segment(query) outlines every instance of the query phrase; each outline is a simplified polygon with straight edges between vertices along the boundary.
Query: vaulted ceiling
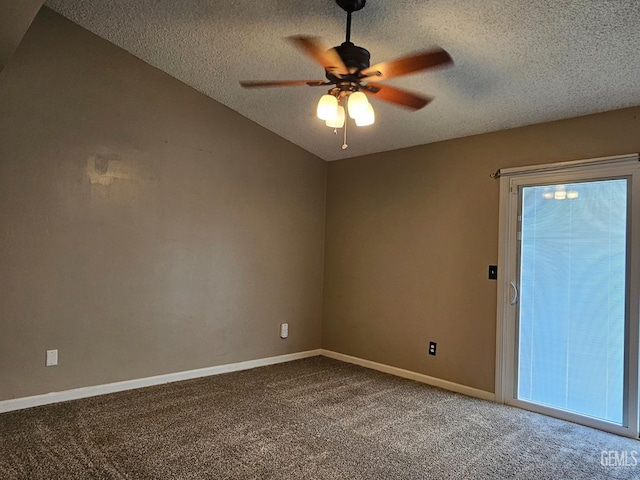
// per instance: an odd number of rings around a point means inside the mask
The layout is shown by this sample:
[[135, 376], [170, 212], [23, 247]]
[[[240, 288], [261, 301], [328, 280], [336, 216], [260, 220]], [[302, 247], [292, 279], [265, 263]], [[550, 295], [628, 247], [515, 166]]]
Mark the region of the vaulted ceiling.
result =
[[364, 9], [353, 14], [352, 42], [371, 51], [371, 64], [435, 46], [445, 48], [456, 63], [451, 67], [389, 80], [388, 84], [433, 96], [436, 100], [416, 113], [372, 98], [377, 123], [369, 127], [349, 127], [349, 149], [341, 150], [342, 138], [315, 117], [316, 105], [325, 88], [304, 86], [247, 90], [240, 87], [239, 80], [324, 79], [324, 71], [283, 38], [298, 34], [322, 36], [328, 48], [344, 42], [346, 14], [333, 0], [134, 0], [47, 0], [46, 5], [80, 25], [119, 46], [281, 136], [324, 159], [332, 160], [636, 105], [640, 105], [640, 4], [639, 0], [368, 0]]

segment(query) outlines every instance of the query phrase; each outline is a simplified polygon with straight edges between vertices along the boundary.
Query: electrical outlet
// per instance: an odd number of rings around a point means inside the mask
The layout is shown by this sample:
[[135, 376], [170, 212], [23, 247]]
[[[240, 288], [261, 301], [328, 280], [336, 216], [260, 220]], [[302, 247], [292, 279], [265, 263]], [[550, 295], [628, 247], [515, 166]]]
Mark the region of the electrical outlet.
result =
[[52, 366], [57, 366], [58, 364], [58, 351], [59, 350], [56, 349], [52, 350], [47, 350], [46, 353], [46, 365], [47, 367]]
[[289, 328], [288, 323], [284, 323], [280, 324], [280, 337], [284, 339], [288, 337], [288, 332]]
[[428, 351], [429, 355], [433, 355], [434, 356], [436, 355], [436, 351], [437, 343], [435, 342], [430, 341], [429, 343], [429, 347]]

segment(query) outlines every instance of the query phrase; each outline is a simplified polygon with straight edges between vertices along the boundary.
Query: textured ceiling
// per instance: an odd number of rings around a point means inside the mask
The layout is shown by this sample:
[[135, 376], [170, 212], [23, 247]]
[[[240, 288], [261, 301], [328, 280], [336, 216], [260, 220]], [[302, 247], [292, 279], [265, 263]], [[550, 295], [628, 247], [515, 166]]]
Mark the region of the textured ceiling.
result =
[[49, 0], [45, 4], [78, 24], [117, 45], [283, 137], [326, 160], [332, 160], [631, 106], [640, 104], [640, 0], [368, 0], [364, 9], [353, 14], [352, 41], [370, 51], [372, 64], [438, 45], [448, 51], [454, 59], [455, 66], [390, 80], [389, 84], [434, 96], [436, 101], [415, 113], [372, 98], [377, 120], [373, 126], [349, 128], [349, 149], [341, 150], [342, 139], [315, 117], [315, 106], [324, 89], [306, 86], [244, 90], [237, 84], [241, 80], [323, 79], [324, 71], [283, 39], [296, 34], [322, 36], [328, 47], [343, 43], [346, 15], [333, 0], [135, 0]]

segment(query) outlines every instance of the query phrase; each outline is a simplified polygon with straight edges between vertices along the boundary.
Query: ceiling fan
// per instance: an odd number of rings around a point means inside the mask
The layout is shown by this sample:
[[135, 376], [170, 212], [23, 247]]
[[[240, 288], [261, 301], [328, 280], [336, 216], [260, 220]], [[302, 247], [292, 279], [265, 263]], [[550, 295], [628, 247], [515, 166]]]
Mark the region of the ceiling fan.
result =
[[[346, 127], [345, 118], [345, 108], [339, 104], [346, 101], [349, 115], [359, 127], [372, 124], [375, 117], [366, 95], [413, 110], [421, 109], [430, 102], [432, 98], [395, 87], [378, 83], [381, 81], [453, 63], [450, 55], [440, 48], [419, 52], [408, 56], [370, 66], [370, 53], [365, 49], [350, 42], [352, 12], [360, 10], [365, 6], [367, 0], [336, 0], [337, 4], [347, 12], [346, 39], [341, 45], [327, 50], [318, 37], [299, 35], [288, 38], [295, 46], [325, 69], [326, 80], [258, 81], [248, 81], [240, 82], [241, 86], [246, 88], [306, 85], [311, 86], [331, 86], [327, 94], [322, 97], [318, 105], [318, 117], [326, 121], [327, 126], [334, 128]], [[346, 148], [346, 128], [343, 148]]]

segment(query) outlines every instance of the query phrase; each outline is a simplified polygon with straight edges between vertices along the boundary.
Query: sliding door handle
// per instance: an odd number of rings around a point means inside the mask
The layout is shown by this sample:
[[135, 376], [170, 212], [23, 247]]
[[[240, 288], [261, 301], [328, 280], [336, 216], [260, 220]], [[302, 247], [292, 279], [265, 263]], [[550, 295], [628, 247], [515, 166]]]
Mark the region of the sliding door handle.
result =
[[516, 285], [513, 281], [512, 282], [511, 280], [510, 285], [512, 289], [512, 296], [510, 300], [510, 305], [514, 306], [517, 304], [518, 300], [518, 289]]

